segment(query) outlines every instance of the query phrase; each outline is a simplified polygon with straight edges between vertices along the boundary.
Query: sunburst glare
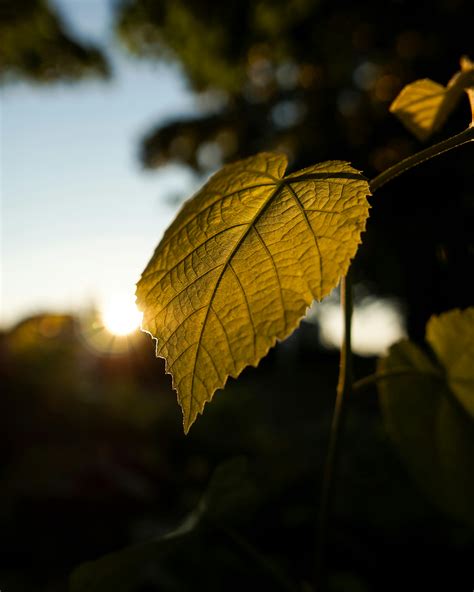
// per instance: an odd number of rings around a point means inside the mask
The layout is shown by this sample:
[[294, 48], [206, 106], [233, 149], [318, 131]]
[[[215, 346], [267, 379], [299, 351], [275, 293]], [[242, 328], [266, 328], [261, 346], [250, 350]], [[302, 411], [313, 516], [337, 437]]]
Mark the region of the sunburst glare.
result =
[[103, 324], [108, 331], [114, 335], [121, 336], [129, 335], [139, 328], [142, 320], [142, 313], [138, 311], [134, 302], [133, 297], [129, 297], [117, 296], [104, 303], [101, 310], [101, 316]]

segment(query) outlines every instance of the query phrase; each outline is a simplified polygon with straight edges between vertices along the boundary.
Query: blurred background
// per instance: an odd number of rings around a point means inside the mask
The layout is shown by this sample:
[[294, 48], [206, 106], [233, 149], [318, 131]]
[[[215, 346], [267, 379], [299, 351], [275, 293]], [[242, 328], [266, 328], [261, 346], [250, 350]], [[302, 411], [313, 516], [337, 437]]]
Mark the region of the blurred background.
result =
[[[186, 438], [182, 432], [180, 411], [161, 359], [155, 359], [152, 339], [137, 330], [141, 319], [134, 306], [134, 286], [161, 236], [183, 202], [222, 164], [266, 149], [286, 152], [292, 171], [325, 159], [347, 159], [369, 178], [423, 147], [388, 111], [390, 103], [406, 83], [425, 76], [446, 84], [464, 53], [474, 57], [471, 1], [436, 0], [429, 4], [392, 0], [385, 3], [314, 0], [271, 0], [212, 2], [208, 0], [0, 0], [1, 161], [1, 315], [0, 372], [0, 587], [1, 591], [67, 591], [69, 573], [80, 563], [162, 535], [176, 528], [195, 507], [203, 525], [182, 543], [136, 557], [116, 583], [103, 582], [101, 590], [233, 590], [252, 581], [269, 590], [284, 588], [286, 579], [310, 581], [319, 490], [337, 379], [340, 320], [337, 289], [324, 303], [313, 305], [298, 331], [216, 396]], [[358, 378], [374, 371], [376, 357], [404, 335], [421, 342], [430, 315], [472, 304], [474, 194], [472, 152], [470, 145], [412, 171], [371, 198], [371, 214], [355, 264], [355, 371]], [[374, 389], [351, 400], [328, 555], [329, 590], [350, 591], [472, 587], [473, 531], [440, 512], [414, 485], [384, 433]], [[470, 117], [467, 99], [434, 141], [465, 128]], [[274, 561], [284, 574], [267, 566]], [[188, 558], [192, 569], [182, 573]]]

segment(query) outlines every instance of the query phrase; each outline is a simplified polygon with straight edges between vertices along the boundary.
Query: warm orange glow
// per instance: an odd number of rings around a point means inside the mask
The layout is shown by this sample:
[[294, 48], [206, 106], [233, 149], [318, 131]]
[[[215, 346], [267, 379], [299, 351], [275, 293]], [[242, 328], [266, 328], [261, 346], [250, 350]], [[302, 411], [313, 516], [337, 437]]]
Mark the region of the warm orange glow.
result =
[[122, 336], [130, 334], [137, 330], [140, 326], [142, 318], [142, 313], [138, 311], [132, 298], [122, 297], [118, 297], [110, 300], [104, 304], [101, 314], [103, 324], [108, 331], [113, 334], [118, 336]]

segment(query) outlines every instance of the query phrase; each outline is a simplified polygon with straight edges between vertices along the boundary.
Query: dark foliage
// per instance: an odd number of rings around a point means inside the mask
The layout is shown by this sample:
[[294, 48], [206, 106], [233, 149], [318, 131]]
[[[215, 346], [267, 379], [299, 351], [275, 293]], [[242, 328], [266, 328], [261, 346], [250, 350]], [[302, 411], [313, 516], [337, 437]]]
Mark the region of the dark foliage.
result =
[[376, 2], [317, 2], [310, 0], [214, 3], [203, 0], [185, 0], [161, 2], [150, 0], [131, 0], [123, 3], [117, 26], [120, 37], [136, 56], [151, 58], [175, 57], [181, 63], [192, 87], [195, 91], [212, 93], [213, 115], [204, 114], [201, 121], [165, 125], [148, 138], [143, 155], [144, 161], [149, 167], [168, 159], [177, 159], [199, 167], [195, 154], [203, 143], [215, 142], [224, 160], [235, 159], [262, 150], [283, 149], [289, 153], [296, 168], [345, 153], [371, 171], [381, 170], [413, 149], [414, 145], [387, 113], [389, 103], [406, 83], [420, 77], [434, 77], [446, 82], [456, 67], [460, 56], [471, 49], [469, 23], [463, 18], [472, 8], [468, 1], [450, 2], [439, 0], [430, 4], [429, 15], [424, 4], [391, 0], [382, 7]]
[[98, 48], [84, 44], [74, 39], [67, 30], [60, 17], [45, 0], [0, 0], [0, 80], [4, 81], [19, 78], [23, 78], [40, 83], [47, 83], [61, 80], [72, 81], [91, 76], [107, 77], [109, 73], [109, 65], [104, 55]]
[[[392, 0], [386, 3], [306, 0], [209, 2], [205, 0], [166, 1], [134, 0], [123, 2], [116, 27], [127, 47], [139, 57], [153, 58], [174, 57], [180, 62], [193, 89], [203, 94], [203, 115], [190, 120], [170, 121], [150, 132], [142, 142], [141, 157], [144, 167], [158, 167], [170, 161], [183, 162], [200, 171], [211, 171], [222, 163], [267, 149], [287, 152], [294, 170], [327, 159], [347, 159], [371, 177], [400, 159], [422, 148], [387, 110], [392, 100], [404, 85], [418, 78], [430, 77], [445, 84], [457, 69], [460, 56], [472, 51], [471, 2], [439, 0], [429, 3]], [[474, 203], [468, 188], [472, 183], [472, 148], [468, 148], [413, 172], [372, 200], [373, 211], [356, 263], [358, 279], [366, 282], [375, 293], [397, 296], [405, 304], [410, 335], [421, 341], [427, 319], [434, 313], [471, 304], [473, 293], [466, 271], [474, 266], [474, 247], [471, 229], [474, 221]], [[462, 129], [469, 120], [467, 99], [443, 134]]]
[[[90, 325], [70, 317], [43, 315], [25, 321], [2, 337], [0, 367], [3, 388], [0, 403], [0, 527], [2, 534], [0, 553], [0, 583], [11, 592], [66, 592], [69, 573], [77, 565], [134, 544], [142, 545], [111, 557], [98, 568], [104, 579], [95, 580], [84, 570], [74, 580], [86, 590], [141, 592], [145, 590], [233, 590], [249, 582], [260, 582], [262, 589], [279, 590], [275, 576], [300, 582], [311, 579], [318, 496], [337, 375], [338, 355], [319, 349], [315, 327], [305, 323], [294, 337], [278, 347], [255, 369], [249, 369], [214, 400], [187, 437], [183, 437], [178, 406], [162, 364], [155, 359], [148, 336], [138, 334], [130, 338], [130, 349], [116, 355], [91, 349]], [[330, 539], [331, 590], [399, 590], [409, 580], [414, 588], [469, 583], [472, 533], [445, 518], [420, 495], [401, 466], [381, 427], [375, 394], [366, 393], [352, 401]], [[159, 541], [159, 537], [175, 529], [193, 509], [198, 522], [191, 531], [171, 540]], [[372, 360], [356, 359], [357, 375], [370, 373]], [[225, 462], [211, 481], [214, 469]]]

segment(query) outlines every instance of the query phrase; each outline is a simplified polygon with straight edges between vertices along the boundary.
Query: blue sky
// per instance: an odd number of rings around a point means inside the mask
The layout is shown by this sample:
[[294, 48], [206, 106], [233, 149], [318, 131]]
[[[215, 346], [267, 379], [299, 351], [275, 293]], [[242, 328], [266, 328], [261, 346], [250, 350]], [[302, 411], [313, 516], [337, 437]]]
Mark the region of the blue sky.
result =
[[114, 76], [110, 82], [89, 81], [73, 85], [35, 86], [22, 83], [8, 86], [1, 91], [2, 271], [1, 302], [2, 324], [9, 325], [26, 315], [45, 310], [77, 311], [93, 304], [97, 305], [114, 295], [133, 292], [135, 283], [163, 232], [175, 214], [165, 197], [177, 193], [189, 194], [195, 189], [195, 179], [185, 170], [176, 166], [149, 173], [141, 169], [137, 156], [140, 137], [158, 122], [196, 111], [196, 100], [176, 65], [135, 60], [119, 48], [111, 32], [112, 3], [105, 0], [55, 0], [55, 4], [71, 28], [80, 38], [101, 42], [113, 64]]

